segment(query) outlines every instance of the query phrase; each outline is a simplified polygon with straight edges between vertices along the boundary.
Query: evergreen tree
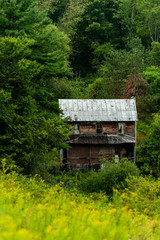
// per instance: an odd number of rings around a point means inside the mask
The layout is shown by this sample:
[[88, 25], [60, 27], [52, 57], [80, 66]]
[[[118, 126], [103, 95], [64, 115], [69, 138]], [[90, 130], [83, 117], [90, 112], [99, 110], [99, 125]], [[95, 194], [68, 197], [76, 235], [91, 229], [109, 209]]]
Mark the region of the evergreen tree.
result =
[[[54, 113], [58, 112], [58, 108], [57, 103], [53, 102], [53, 107], [49, 106], [49, 108], [54, 110], [46, 113], [47, 104], [43, 100], [44, 110], [35, 96], [39, 85], [36, 78], [43, 70], [43, 66], [42, 66], [34, 60], [29, 60], [30, 55], [32, 55], [32, 47], [35, 41], [25, 38], [5, 37], [0, 39], [0, 57], [1, 75], [0, 88], [1, 86], [0, 95], [1, 108], [0, 119], [0, 127], [1, 131], [0, 140], [1, 158], [7, 158], [7, 161], [14, 160], [18, 166], [20, 166], [25, 174], [33, 173], [37, 172], [42, 175], [48, 169], [49, 163], [53, 165], [55, 158], [55, 150], [66, 146], [63, 142], [63, 140], [67, 139], [69, 127]], [[48, 105], [51, 104], [48, 100]]]
[[51, 19], [47, 15], [47, 11], [41, 11], [38, 6], [38, 0], [27, 0], [29, 1], [21, 0], [0, 0], [0, 36], [11, 36], [18, 37], [16, 36], [26, 37], [35, 40], [33, 47], [32, 47], [34, 51], [32, 53], [31, 58], [44, 65], [44, 71], [40, 73], [43, 74], [44, 78], [52, 76], [60, 76], [70, 74], [70, 69], [68, 66], [69, 48], [68, 44], [69, 40], [65, 34], [59, 31], [57, 27], [53, 25]]
[[0, 0], [0, 84], [0, 100], [2, 106], [0, 116], [1, 133], [0, 138], [0, 159], [5, 158], [9, 161], [14, 161], [17, 165], [23, 169], [23, 173], [27, 174], [34, 173], [38, 173], [46, 177], [49, 166], [53, 166], [54, 160], [57, 160], [58, 152], [60, 148], [68, 146], [62, 142], [68, 137], [69, 128], [58, 116], [60, 112], [54, 96], [50, 89], [50, 85], [53, 80], [53, 76], [60, 76], [69, 74], [70, 70], [68, 67], [68, 39], [66, 35], [62, 33], [53, 25], [48, 17], [46, 11], [39, 11], [38, 0], [31, 0], [27, 1], [21, 0]]
[[77, 25], [77, 30], [73, 40], [73, 53], [71, 57], [71, 61], [75, 72], [80, 72], [84, 75], [90, 72], [93, 73], [94, 71], [93, 67], [94, 51], [100, 46], [109, 43], [112, 45], [118, 45], [118, 47], [122, 46], [123, 42], [121, 36], [121, 27], [119, 23], [115, 20], [114, 15], [117, 6], [115, 5], [113, 0], [112, 1], [104, 0], [88, 0], [85, 9], [84, 13], [82, 15], [82, 19]]

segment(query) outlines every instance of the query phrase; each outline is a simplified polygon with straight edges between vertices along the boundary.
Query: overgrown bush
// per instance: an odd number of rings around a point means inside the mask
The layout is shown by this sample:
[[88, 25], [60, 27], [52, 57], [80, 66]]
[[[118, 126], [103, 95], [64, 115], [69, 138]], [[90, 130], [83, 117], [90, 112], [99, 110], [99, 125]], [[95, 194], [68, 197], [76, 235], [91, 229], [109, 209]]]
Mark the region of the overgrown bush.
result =
[[89, 193], [94, 192], [100, 192], [102, 191], [109, 195], [113, 195], [113, 188], [114, 188], [118, 187], [123, 188], [125, 183], [125, 179], [130, 176], [134, 176], [138, 177], [140, 172], [138, 168], [131, 162], [127, 159], [126, 158], [121, 160], [122, 161], [116, 164], [110, 163], [106, 163], [104, 168], [102, 169], [98, 172], [91, 172], [86, 179], [83, 179], [79, 184], [80, 188], [84, 191]]
[[118, 204], [127, 205], [129, 209], [131, 209], [135, 212], [137, 212], [142, 213], [151, 217], [156, 216], [159, 218], [160, 200], [160, 179], [155, 180], [155, 179], [150, 176], [145, 178], [141, 176], [141, 177], [137, 178], [133, 176], [128, 179], [126, 179], [125, 189], [121, 191], [115, 191], [115, 193], [113, 197], [113, 202], [115, 197], [115, 196], [118, 192], [119, 197], [118, 198]]
[[137, 149], [137, 162], [141, 169], [142, 173], [147, 174], [152, 174], [154, 177], [159, 178], [160, 176], [160, 132], [160, 113], [158, 113], [153, 115], [153, 120], [148, 131], [147, 130], [146, 136], [143, 140], [139, 147]]
[[6, 174], [5, 165], [2, 172], [0, 170], [0, 240], [48, 240], [52, 239], [57, 240], [98, 240], [106, 239], [117, 240], [127, 240], [131, 239], [142, 240], [155, 240], [159, 239], [160, 233], [160, 222], [158, 216], [154, 216], [151, 218], [143, 214], [132, 211], [132, 209], [128, 209], [129, 205], [118, 205], [121, 201], [121, 196], [117, 195], [117, 203], [108, 202], [108, 198], [103, 194], [96, 193], [89, 196], [82, 195], [77, 192], [69, 192], [63, 189], [60, 184], [53, 187], [45, 183], [37, 177], [31, 178], [20, 176], [14, 172]]

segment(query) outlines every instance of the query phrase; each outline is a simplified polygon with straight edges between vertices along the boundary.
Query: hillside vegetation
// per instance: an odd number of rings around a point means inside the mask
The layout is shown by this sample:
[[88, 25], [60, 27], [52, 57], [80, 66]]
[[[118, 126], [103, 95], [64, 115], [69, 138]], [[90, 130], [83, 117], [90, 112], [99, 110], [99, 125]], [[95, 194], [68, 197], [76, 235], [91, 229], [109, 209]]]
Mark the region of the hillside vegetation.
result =
[[[160, 219], [159, 215], [160, 203], [160, 72], [160, 7], [159, 0], [29, 0], [0, 0], [0, 165], [0, 240], [37, 239], [81, 239], [115, 239], [119, 240], [140, 239], [160, 239]], [[70, 148], [65, 142], [69, 137], [70, 128], [65, 120], [60, 119], [61, 110], [58, 105], [58, 99], [62, 98], [67, 99], [106, 99], [127, 98], [136, 97], [139, 121], [137, 127], [137, 167], [124, 158], [119, 164], [106, 163], [108, 166], [98, 172], [79, 172], [65, 173], [60, 171], [59, 150]]]
[[1, 208], [0, 217], [0, 239], [6, 240], [35, 239], [83, 239], [112, 239], [117, 240], [121, 239], [125, 240], [132, 239], [149, 239], [155, 240], [159, 239], [160, 231], [159, 209], [160, 205], [159, 193], [160, 189], [160, 181], [155, 182], [143, 179], [139, 179], [134, 178], [128, 181], [128, 190], [120, 193], [115, 190], [112, 202], [108, 197], [103, 194], [94, 194], [87, 196], [81, 194], [77, 192], [69, 192], [63, 189], [63, 183], [55, 186], [46, 185], [42, 180], [35, 178], [26, 179], [28, 178], [18, 176], [14, 171], [12, 174], [0, 173], [0, 204]]
[[[159, 176], [159, 159], [160, 151], [158, 143], [159, 139], [158, 127], [159, 123], [160, 97], [160, 54], [159, 31], [160, 24], [159, 9], [159, 0], [152, 1], [128, 0], [30, 0], [0, 0], [0, 101], [1, 105], [0, 118], [0, 159], [6, 158], [9, 164], [15, 162], [22, 174], [40, 174], [43, 178], [48, 179], [53, 167], [58, 165], [59, 157], [59, 148], [69, 148], [64, 142], [68, 137], [70, 129], [66, 122], [61, 120], [59, 116], [60, 112], [58, 105], [58, 98], [129, 98], [135, 95], [139, 114], [138, 133], [138, 153], [137, 162], [144, 174], [152, 173], [155, 177]], [[153, 120], [152, 113], [156, 114]], [[150, 143], [152, 138], [154, 143]]]

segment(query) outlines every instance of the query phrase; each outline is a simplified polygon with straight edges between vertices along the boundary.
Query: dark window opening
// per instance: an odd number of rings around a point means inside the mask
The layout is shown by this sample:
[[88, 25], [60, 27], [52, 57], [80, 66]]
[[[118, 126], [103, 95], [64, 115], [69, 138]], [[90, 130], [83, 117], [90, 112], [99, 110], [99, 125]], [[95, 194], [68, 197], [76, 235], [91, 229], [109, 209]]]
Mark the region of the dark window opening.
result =
[[67, 150], [65, 148], [63, 151], [63, 163], [66, 163], [67, 161]]
[[119, 157], [120, 153], [120, 147], [117, 145], [115, 145], [115, 155], [118, 155]]
[[97, 133], [102, 133], [102, 124], [101, 123], [97, 123]]

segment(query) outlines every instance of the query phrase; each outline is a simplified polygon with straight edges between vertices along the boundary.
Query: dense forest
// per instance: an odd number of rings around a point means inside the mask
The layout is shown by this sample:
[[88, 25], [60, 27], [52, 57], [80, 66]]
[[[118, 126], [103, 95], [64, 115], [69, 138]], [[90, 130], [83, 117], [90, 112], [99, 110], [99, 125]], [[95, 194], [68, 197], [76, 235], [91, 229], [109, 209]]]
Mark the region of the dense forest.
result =
[[[160, 218], [159, 214], [160, 204], [160, 63], [160, 0], [0, 0], [0, 166], [0, 239], [5, 240], [37, 239], [78, 240], [95, 239], [104, 240], [155, 240], [160, 239]], [[60, 118], [61, 110], [58, 105], [58, 99], [128, 99], [134, 97], [136, 100], [139, 120], [137, 126], [137, 161], [136, 165], [124, 158], [118, 163], [104, 161], [104, 167], [97, 172], [93, 171], [88, 172], [84, 169], [78, 172], [63, 172], [60, 167], [59, 150], [70, 148], [66, 143], [71, 129], [66, 120]]]
[[1, 103], [0, 120], [0, 158], [6, 160], [9, 164], [14, 162], [24, 174], [33, 174], [37, 173], [43, 176], [59, 161], [59, 149], [69, 147], [64, 142], [68, 137], [69, 128], [65, 121], [61, 120], [59, 116], [60, 112], [58, 105], [58, 98], [104, 98], [108, 99], [115, 98], [127, 98], [136, 97], [139, 118], [138, 131], [137, 164], [145, 174], [151, 173], [156, 177], [160, 176], [160, 149], [159, 145], [160, 135], [160, 117], [159, 113], [160, 107], [160, 29], [160, 9], [159, 0], [149, 0], [143, 1], [135, 0], [20, 0], [0, 0], [0, 99]]

